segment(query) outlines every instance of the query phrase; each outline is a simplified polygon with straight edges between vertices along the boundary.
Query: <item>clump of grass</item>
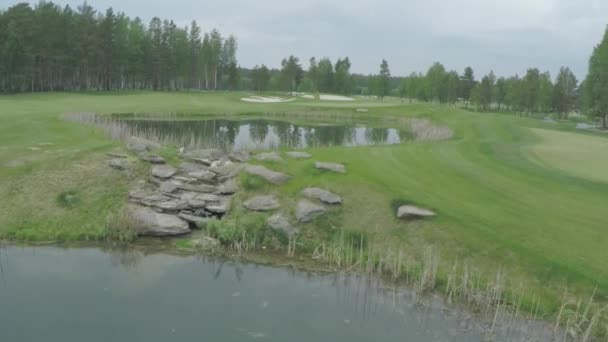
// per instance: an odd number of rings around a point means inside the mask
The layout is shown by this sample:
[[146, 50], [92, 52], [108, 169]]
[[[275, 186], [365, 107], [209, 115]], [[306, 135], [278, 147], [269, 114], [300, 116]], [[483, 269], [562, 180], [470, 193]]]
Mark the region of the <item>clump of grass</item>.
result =
[[76, 207], [81, 201], [78, 194], [78, 191], [74, 190], [67, 190], [69, 191], [64, 191], [57, 195], [56, 200], [57, 205], [63, 208], [70, 209]]
[[115, 241], [126, 242], [134, 241], [137, 237], [136, 228], [133, 223], [132, 214], [128, 207], [124, 207], [116, 212], [110, 213], [106, 218], [105, 230], [106, 232], [106, 239]]
[[265, 190], [269, 188], [268, 182], [260, 177], [253, 175], [248, 174], [243, 172], [240, 176], [240, 182], [243, 189], [250, 192], [254, 192], [261, 191]]
[[189, 251], [194, 249], [194, 245], [191, 239], [179, 239], [174, 242], [174, 245], [177, 249], [182, 250]]

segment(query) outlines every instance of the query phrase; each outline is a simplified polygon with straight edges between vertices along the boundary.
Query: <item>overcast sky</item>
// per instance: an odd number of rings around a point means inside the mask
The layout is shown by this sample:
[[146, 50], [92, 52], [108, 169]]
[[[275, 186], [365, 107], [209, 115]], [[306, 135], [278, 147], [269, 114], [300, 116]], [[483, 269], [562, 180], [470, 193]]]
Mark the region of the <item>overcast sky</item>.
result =
[[[561, 65], [569, 66], [581, 79], [586, 73], [588, 59], [594, 46], [599, 43], [608, 22], [608, 0], [333, 0], [304, 0], [298, 1], [270, 0], [88, 0], [89, 4], [102, 11], [110, 6], [132, 17], [139, 16], [146, 21], [155, 16], [172, 19], [182, 27], [195, 18], [206, 31], [216, 26], [223, 34], [236, 34], [239, 44], [238, 57], [240, 65], [248, 67], [263, 63], [272, 67], [278, 66], [282, 57], [293, 54], [306, 61], [312, 56], [336, 58], [343, 56], [350, 57], [353, 72], [366, 73], [377, 72], [382, 57], [387, 59], [393, 75], [404, 75], [416, 71], [425, 71], [433, 61], [440, 61], [448, 68], [461, 72], [469, 64], [479, 76], [493, 70], [499, 75], [521, 74], [532, 65], [550, 71], [553, 77]], [[15, 0], [0, 0], [1, 8], [20, 2]], [[82, 1], [57, 0], [57, 3], [75, 6]]]

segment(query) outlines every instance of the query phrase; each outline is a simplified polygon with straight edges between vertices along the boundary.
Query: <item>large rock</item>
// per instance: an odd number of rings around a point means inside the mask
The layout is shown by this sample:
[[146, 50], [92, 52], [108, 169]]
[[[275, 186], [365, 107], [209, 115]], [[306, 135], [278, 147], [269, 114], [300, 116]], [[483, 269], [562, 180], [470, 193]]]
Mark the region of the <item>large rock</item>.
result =
[[286, 155], [291, 158], [296, 159], [308, 159], [312, 157], [312, 155], [308, 153], [304, 152], [296, 151], [288, 151], [290, 152], [286, 152]]
[[251, 175], [254, 175], [260, 177], [273, 184], [282, 184], [286, 182], [289, 178], [289, 176], [283, 173], [270, 170], [265, 167], [257, 165], [247, 165], [245, 168], [245, 172]]
[[231, 179], [223, 183], [218, 186], [217, 193], [223, 195], [230, 195], [236, 193], [239, 189], [237, 182], [233, 179]]
[[214, 182], [217, 175], [217, 174], [211, 171], [207, 170], [200, 170], [202, 171], [192, 172], [188, 173], [188, 176], [191, 177], [195, 178], [199, 181], [205, 182], [208, 183], [212, 183]]
[[335, 172], [340, 173], [346, 173], [346, 169], [344, 165], [342, 164], [337, 163], [319, 162], [315, 162], [315, 167], [318, 169], [326, 170]]
[[152, 168], [151, 173], [153, 176], [158, 178], [165, 179], [171, 178], [172, 176], [176, 174], [177, 170], [173, 167], [169, 165], [157, 165]]
[[202, 149], [198, 150], [195, 150], [184, 153], [184, 156], [189, 159], [196, 162], [209, 166], [215, 161], [219, 160], [226, 154], [222, 150], [218, 149]]
[[133, 228], [138, 235], [161, 236], [165, 236], [180, 235], [190, 233], [190, 231], [188, 223], [174, 215], [159, 213], [149, 208], [136, 206], [131, 207], [130, 217], [131, 223]]
[[125, 170], [129, 168], [129, 162], [127, 159], [121, 158], [114, 158], [109, 161], [108, 164], [111, 168], [118, 170]]
[[140, 160], [151, 163], [152, 164], [164, 164], [166, 163], [165, 159], [157, 155], [149, 153], [140, 153], [138, 156]]
[[436, 213], [430, 210], [410, 205], [399, 206], [397, 213], [397, 217], [401, 219], [418, 219], [423, 218], [432, 217], [436, 215]]
[[161, 147], [160, 144], [151, 141], [146, 139], [133, 136], [127, 139], [127, 149], [137, 153], [142, 153], [153, 149], [157, 149]]
[[186, 174], [196, 172], [200, 172], [206, 170], [206, 167], [198, 163], [186, 162], [182, 162], [179, 167], [180, 172], [182, 172]]
[[169, 200], [155, 202], [151, 204], [151, 208], [152, 207], [164, 212], [172, 212], [170, 213], [176, 212], [190, 208], [188, 202], [182, 200], [176, 199], [167, 199]]
[[207, 193], [183, 192], [181, 195], [180, 199], [187, 202], [188, 206], [192, 209], [204, 208], [209, 206], [218, 205], [221, 203], [221, 199], [219, 196]]
[[282, 214], [278, 213], [273, 215], [267, 219], [267, 225], [273, 229], [284, 232], [288, 237], [292, 237], [298, 233], [298, 229], [290, 223], [289, 219]]
[[160, 184], [159, 186], [159, 190], [164, 193], [173, 193], [178, 190], [178, 187], [180, 185], [170, 180], [169, 181], [165, 181]]
[[206, 184], [184, 184], [179, 186], [179, 188], [183, 190], [196, 192], [203, 193], [213, 193], [217, 191], [217, 187], [212, 185]]
[[296, 206], [296, 217], [299, 222], [306, 223], [311, 221], [318, 216], [326, 213], [326, 208], [320, 205], [315, 204], [307, 200], [299, 200]]
[[239, 164], [228, 161], [221, 163], [216, 163], [209, 167], [209, 171], [216, 173], [218, 177], [218, 180], [223, 181], [223, 180], [236, 177], [242, 169], [242, 164]]
[[246, 162], [250, 160], [250, 156], [248, 152], [246, 151], [235, 151], [231, 153], [228, 156], [229, 159], [235, 162], [242, 162], [242, 163]]
[[231, 207], [231, 197], [229, 196], [220, 196], [220, 203], [217, 205], [212, 205], [206, 206], [206, 210], [212, 213], [222, 215], [230, 211]]
[[256, 160], [265, 161], [282, 162], [283, 158], [276, 152], [264, 152], [256, 155], [255, 158]]
[[275, 196], [269, 195], [263, 195], [261, 196], [256, 196], [245, 201], [243, 204], [244, 207], [250, 210], [257, 211], [268, 211], [277, 209], [281, 206], [278, 200]]
[[323, 189], [312, 187], [314, 188], [307, 188], [302, 191], [302, 195], [311, 199], [316, 199], [328, 204], [342, 204], [342, 198], [335, 194]]

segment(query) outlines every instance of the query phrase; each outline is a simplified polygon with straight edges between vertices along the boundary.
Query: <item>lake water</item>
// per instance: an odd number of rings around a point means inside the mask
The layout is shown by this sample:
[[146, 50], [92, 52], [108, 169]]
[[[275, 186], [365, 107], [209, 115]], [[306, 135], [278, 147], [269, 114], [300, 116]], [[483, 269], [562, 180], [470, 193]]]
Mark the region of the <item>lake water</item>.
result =
[[0, 341], [147, 341], [443, 341], [482, 341], [484, 336], [473, 319], [463, 320], [463, 314], [445, 309], [438, 303], [420, 306], [411, 295], [385, 290], [375, 281], [359, 277], [339, 275], [319, 275], [277, 268], [198, 257], [181, 257], [158, 254], [145, 256], [138, 251], [106, 252], [92, 248], [66, 249], [47, 247], [7, 247], [0, 251]]
[[132, 135], [147, 137], [163, 142], [183, 146], [216, 147], [235, 150], [246, 149], [267, 149], [281, 147], [299, 148], [333, 146], [360, 146], [384, 144], [397, 144], [410, 139], [408, 132], [394, 128], [380, 128], [351, 124], [330, 124], [308, 125], [292, 123], [283, 121], [258, 119], [252, 120], [227, 120], [223, 119], [203, 120], [144, 120], [131, 119], [119, 121], [127, 126]]

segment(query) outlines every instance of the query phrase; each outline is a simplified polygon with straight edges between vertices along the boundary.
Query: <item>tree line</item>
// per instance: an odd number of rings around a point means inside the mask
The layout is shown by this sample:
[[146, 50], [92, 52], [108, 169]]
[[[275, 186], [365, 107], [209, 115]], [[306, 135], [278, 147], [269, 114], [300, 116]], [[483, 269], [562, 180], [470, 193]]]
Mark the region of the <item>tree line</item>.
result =
[[42, 1], [33, 7], [26, 3], [20, 3], [0, 12], [0, 92], [116, 90], [137, 89], [170, 90], [198, 89], [205, 90], [238, 90], [328, 93], [374, 95], [381, 99], [388, 95], [451, 105], [460, 104], [480, 111], [507, 110], [526, 115], [545, 112], [556, 112], [564, 120], [572, 110], [581, 110], [593, 117], [600, 118], [606, 128], [608, 111], [608, 29], [590, 58], [588, 75], [580, 84], [569, 67], [562, 67], [554, 80], [548, 72], [542, 72], [537, 68], [529, 68], [523, 76], [498, 77], [492, 72], [477, 80], [472, 68], [468, 67], [461, 73], [447, 69], [440, 63], [435, 63], [424, 73], [413, 73], [406, 77], [392, 77], [387, 60], [382, 60], [377, 74], [365, 75], [351, 73], [351, 61], [348, 57], [338, 58], [334, 63], [328, 58], [309, 58], [306, 71], [298, 57], [288, 56], [282, 60], [279, 69], [270, 69], [265, 64], [249, 69], [239, 67], [236, 56], [238, 40], [232, 35], [225, 37], [215, 29], [204, 33], [196, 21], [184, 27], [179, 27], [171, 20], [155, 17], [147, 24], [137, 17], [132, 19], [122, 13], [115, 13], [112, 8], [100, 13], [85, 2], [75, 9]]
[[234, 36], [223, 37], [216, 29], [203, 34], [199, 25], [194, 21], [186, 27], [177, 27], [173, 21], [154, 17], [147, 25], [139, 18], [131, 19], [123, 13], [116, 13], [110, 8], [103, 13], [97, 11], [85, 2], [74, 10], [69, 6], [61, 7], [51, 2], [41, 2], [33, 7], [26, 3], [17, 4], [0, 13], [0, 92], [44, 91], [148, 89], [161, 90], [174, 90], [190, 88], [207, 89], [236, 89], [238, 85], [238, 69], [236, 57], [237, 42]]

